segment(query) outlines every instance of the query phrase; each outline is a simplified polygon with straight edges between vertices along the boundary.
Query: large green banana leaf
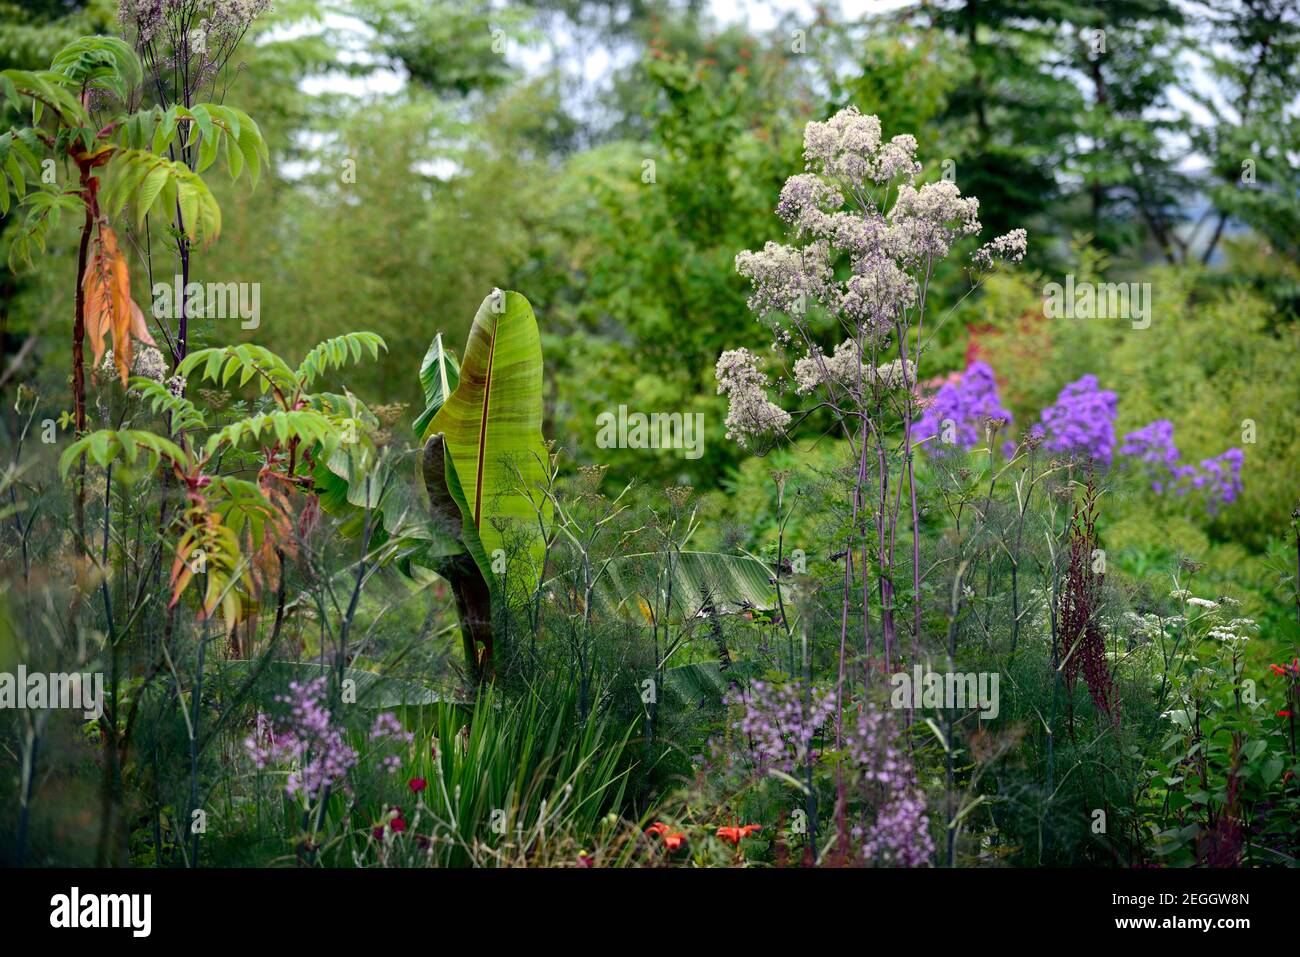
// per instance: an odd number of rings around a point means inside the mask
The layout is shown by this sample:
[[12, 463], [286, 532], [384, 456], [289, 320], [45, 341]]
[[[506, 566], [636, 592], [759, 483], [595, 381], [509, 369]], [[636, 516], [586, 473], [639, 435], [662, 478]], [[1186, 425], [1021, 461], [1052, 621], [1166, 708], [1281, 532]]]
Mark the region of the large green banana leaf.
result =
[[738, 660], [724, 670], [717, 661], [703, 661], [684, 665], [668, 669], [664, 675], [663, 697], [660, 703], [666, 711], [694, 710], [718, 705], [735, 684], [744, 686], [762, 671], [756, 663]]
[[[746, 608], [769, 610], [776, 606], [772, 570], [763, 562], [750, 556], [710, 552], [684, 551], [675, 557], [672, 579], [672, 606], [668, 611], [669, 620], [683, 620], [697, 615], [710, 605], [720, 614], [730, 614]], [[634, 553], [613, 559], [595, 584], [593, 605], [601, 611], [634, 617], [644, 615], [643, 602], [653, 609], [660, 586], [661, 570], [666, 567], [667, 556], [659, 553]], [[578, 584], [574, 574], [566, 573], [551, 580], [555, 583], [566, 582], [570, 588]]]
[[[479, 560], [485, 577], [493, 581], [492, 560], [505, 546], [503, 530], [498, 523], [521, 522], [528, 528], [536, 528], [538, 507], [549, 522], [550, 504], [538, 490], [545, 480], [547, 453], [541, 432], [543, 364], [537, 323], [527, 299], [519, 293], [495, 290], [484, 301], [476, 314], [459, 372], [459, 382], [425, 428], [423, 439], [442, 432], [464, 495], [465, 507], [483, 547]], [[544, 544], [533, 535], [530, 566], [538, 573]]]

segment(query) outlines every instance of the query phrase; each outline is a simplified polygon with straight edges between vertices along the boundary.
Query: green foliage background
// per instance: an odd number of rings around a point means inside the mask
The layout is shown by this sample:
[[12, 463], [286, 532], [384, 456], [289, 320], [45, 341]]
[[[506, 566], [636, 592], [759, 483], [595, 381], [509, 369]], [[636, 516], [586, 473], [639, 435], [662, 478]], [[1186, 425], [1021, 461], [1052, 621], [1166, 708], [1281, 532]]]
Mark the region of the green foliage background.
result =
[[[1090, 372], [1119, 395], [1118, 435], [1166, 418], [1188, 463], [1242, 446], [1244, 494], [1217, 515], [1125, 482], [1104, 500], [1099, 533], [1133, 607], [1166, 598], [1180, 558], [1206, 564], [1201, 588], [1237, 599], [1262, 630], [1247, 653], [1256, 669], [1300, 640], [1294, 609], [1295, 513], [1300, 496], [1300, 249], [1300, 174], [1289, 162], [1300, 150], [1300, 29], [1285, 0], [1220, 3], [944, 0], [859, 19], [822, 7], [810, 23], [785, 12], [767, 32], [714, 21], [700, 3], [671, 0], [465, 0], [281, 0], [244, 43], [229, 100], [257, 119], [273, 158], [256, 189], [213, 178], [225, 225], [219, 242], [196, 259], [195, 281], [260, 283], [261, 324], [245, 331], [234, 318], [195, 322], [190, 349], [254, 342], [297, 362], [311, 343], [365, 328], [384, 337], [387, 353], [317, 387], [363, 395], [371, 405], [423, 407], [415, 367], [435, 331], [463, 344], [478, 305], [493, 287], [523, 291], [537, 312], [546, 364], [544, 434], [564, 450], [566, 467], [602, 464], [604, 493], [636, 480], [628, 502], [657, 502], [665, 486], [694, 486], [706, 519], [691, 547], [772, 553], [779, 515], [772, 471], [792, 470], [805, 495], [786, 529], [785, 551], [810, 545], [836, 516], [816, 492], [844, 457], [834, 437], [810, 438], [761, 458], [726, 440], [713, 366], [723, 348], [766, 349], [771, 335], [750, 315], [734, 256], [781, 234], [772, 209], [786, 175], [800, 167], [803, 126], [850, 104], [880, 117], [886, 135], [915, 134], [928, 181], [952, 172], [963, 192], [978, 195], [987, 238], [1023, 226], [1031, 240], [1027, 261], [963, 300], [968, 276], [943, 271], [931, 291], [925, 380], [961, 370], [976, 355], [993, 365], [1016, 432], [1027, 430], [1064, 385]], [[45, 404], [36, 420], [67, 412], [77, 227], [67, 220], [34, 271], [0, 270], [0, 371], [21, 359], [19, 380], [34, 386]], [[40, 69], [67, 40], [117, 29], [110, 0], [0, 2], [0, 68]], [[1042, 319], [1043, 287], [1072, 273], [1077, 280], [1150, 282], [1154, 298], [1151, 324]], [[633, 410], [705, 414], [704, 456], [691, 461], [675, 451], [597, 449], [596, 416], [624, 404]], [[1113, 744], [1114, 771], [1065, 798], [1084, 809], [1131, 794], [1124, 739]], [[1014, 799], [999, 824], [1017, 842], [1032, 844], [1036, 794], [1009, 777]], [[1051, 696], [1046, 675], [1025, 669], [1026, 709], [1005, 721], [1025, 720]], [[406, 606], [387, 623], [394, 634], [430, 634], [434, 616]], [[1124, 688], [1135, 739], [1157, 724], [1139, 689]], [[1081, 832], [1048, 836], [1066, 863], [1087, 836]], [[132, 261], [136, 300], [150, 302], [148, 268]], [[611, 66], [599, 77], [583, 65], [599, 50]], [[12, 237], [11, 221], [0, 219], [0, 262]], [[1093, 29], [1105, 29], [1105, 55], [1090, 50]], [[1204, 72], [1189, 75], [1188, 49], [1205, 58]], [[1241, 181], [1243, 158], [1254, 161], [1255, 183]], [[819, 571], [830, 556], [807, 556]]]

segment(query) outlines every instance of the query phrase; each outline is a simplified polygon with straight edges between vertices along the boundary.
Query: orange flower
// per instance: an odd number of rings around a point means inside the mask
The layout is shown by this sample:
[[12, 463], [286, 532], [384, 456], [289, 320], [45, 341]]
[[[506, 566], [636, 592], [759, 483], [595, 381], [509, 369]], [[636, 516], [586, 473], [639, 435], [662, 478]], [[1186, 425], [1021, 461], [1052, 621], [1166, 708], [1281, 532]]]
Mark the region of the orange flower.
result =
[[716, 836], [733, 844], [733, 846], [738, 846], [740, 840], [749, 837], [752, 832], [761, 831], [761, 825], [750, 824], [749, 825], [739, 826], [719, 827], [716, 832]]
[[663, 836], [664, 845], [670, 852], [678, 850], [686, 840], [685, 834], [680, 832], [674, 832]]
[[669, 826], [661, 822], [657, 822], [646, 828], [645, 833], [660, 836], [666, 835], [670, 830]]

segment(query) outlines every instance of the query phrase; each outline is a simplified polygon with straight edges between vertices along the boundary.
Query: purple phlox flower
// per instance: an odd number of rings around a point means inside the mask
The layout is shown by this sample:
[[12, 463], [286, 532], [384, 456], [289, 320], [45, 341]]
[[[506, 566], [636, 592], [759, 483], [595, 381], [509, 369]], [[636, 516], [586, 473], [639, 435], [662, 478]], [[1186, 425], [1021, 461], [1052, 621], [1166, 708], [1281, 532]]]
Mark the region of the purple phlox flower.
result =
[[1234, 502], [1242, 490], [1241, 473], [1244, 460], [1244, 454], [1241, 449], [1233, 447], [1214, 457], [1200, 461], [1198, 474], [1192, 479], [1193, 486], [1206, 492], [1207, 497], [1206, 502], [1209, 513], [1214, 515], [1220, 507]]
[[941, 455], [956, 449], [969, 451], [984, 441], [986, 422], [999, 419], [1005, 426], [1012, 421], [1012, 414], [1000, 403], [995, 376], [991, 366], [978, 360], [968, 367], [958, 382], [944, 384], [935, 395], [920, 419], [913, 427], [913, 442], [932, 439], [926, 446], [932, 454]]
[[1179, 465], [1180, 453], [1174, 442], [1172, 423], [1168, 420], [1155, 420], [1142, 428], [1124, 435], [1124, 443], [1120, 448], [1120, 453], [1137, 460], [1151, 479], [1152, 489], [1161, 494], [1169, 484], [1169, 479], [1175, 476], [1183, 467]]
[[1244, 455], [1240, 448], [1229, 448], [1217, 456], [1203, 460], [1197, 465], [1181, 464], [1181, 454], [1174, 442], [1172, 423], [1167, 420], [1156, 420], [1138, 430], [1126, 434], [1119, 452], [1136, 461], [1149, 477], [1153, 491], [1160, 494], [1172, 491], [1175, 495], [1186, 496], [1191, 490], [1203, 494], [1207, 511], [1213, 516], [1220, 508], [1235, 501], [1243, 488], [1241, 477]]
[[1051, 451], [1093, 460], [1108, 469], [1111, 463], [1115, 440], [1114, 425], [1118, 409], [1118, 397], [1113, 391], [1101, 390], [1094, 375], [1088, 374], [1065, 386], [1058, 395], [1056, 402], [1042, 411], [1041, 422], [1033, 427], [1033, 431], [1044, 437], [1044, 447]]

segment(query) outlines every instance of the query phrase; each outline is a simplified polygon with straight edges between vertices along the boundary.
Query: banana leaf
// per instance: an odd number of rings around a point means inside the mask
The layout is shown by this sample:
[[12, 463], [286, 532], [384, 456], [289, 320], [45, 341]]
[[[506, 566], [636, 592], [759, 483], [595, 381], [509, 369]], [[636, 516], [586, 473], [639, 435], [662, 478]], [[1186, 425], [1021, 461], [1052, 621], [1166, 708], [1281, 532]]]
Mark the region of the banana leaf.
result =
[[[705, 611], [709, 604], [720, 614], [733, 614], [747, 609], [770, 610], [777, 606], [772, 569], [760, 560], [747, 555], [686, 551], [676, 557], [672, 579], [672, 605], [668, 612], [669, 619], [679, 621], [693, 617]], [[653, 608], [667, 558], [661, 553], [635, 553], [613, 559], [596, 583], [593, 603], [598, 611], [629, 617], [645, 615], [645, 608]], [[576, 573], [563, 573], [550, 580], [547, 586], [581, 587]]]
[[444, 347], [441, 333], [437, 333], [431, 343], [422, 362], [419, 377], [425, 399], [426, 407], [413, 425], [414, 432], [423, 440], [429, 437], [424, 433], [429, 423], [458, 386], [460, 378], [459, 367], [454, 353]]
[[703, 708], [718, 705], [734, 684], [744, 686], [761, 671], [756, 663], [743, 661], [734, 662], [724, 670], [716, 660], [688, 664], [668, 669], [664, 675], [664, 687], [663, 704], [666, 709], [674, 711]]
[[[543, 362], [536, 319], [526, 298], [518, 293], [495, 290], [484, 301], [475, 315], [456, 387], [424, 428], [424, 439], [442, 433], [463, 494], [463, 513], [472, 523], [483, 548], [474, 555], [487, 581], [495, 578], [491, 560], [506, 550], [503, 530], [497, 523], [520, 522], [535, 528], [539, 508], [549, 522], [550, 504], [538, 490], [545, 481], [547, 454], [541, 431]], [[539, 570], [544, 545], [538, 538], [530, 543], [530, 568]]]

